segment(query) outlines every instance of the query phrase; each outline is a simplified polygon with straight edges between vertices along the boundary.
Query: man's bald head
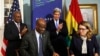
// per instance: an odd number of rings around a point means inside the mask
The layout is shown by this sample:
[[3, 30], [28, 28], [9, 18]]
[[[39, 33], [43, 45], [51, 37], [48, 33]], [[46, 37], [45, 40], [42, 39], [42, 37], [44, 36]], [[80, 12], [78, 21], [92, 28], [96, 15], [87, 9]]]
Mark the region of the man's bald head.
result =
[[46, 22], [43, 18], [39, 18], [36, 22], [36, 26], [38, 24], [46, 24]]
[[46, 26], [46, 22], [43, 18], [39, 18], [36, 22], [36, 30], [40, 33], [42, 34], [45, 30]]

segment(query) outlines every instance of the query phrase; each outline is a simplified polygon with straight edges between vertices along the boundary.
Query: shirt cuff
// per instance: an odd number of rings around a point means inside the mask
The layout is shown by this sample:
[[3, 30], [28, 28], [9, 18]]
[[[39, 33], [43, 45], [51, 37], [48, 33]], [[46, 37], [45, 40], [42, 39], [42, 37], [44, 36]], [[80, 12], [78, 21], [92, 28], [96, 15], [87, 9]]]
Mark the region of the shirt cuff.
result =
[[21, 34], [19, 34], [19, 38], [22, 39], [21, 36]]
[[59, 34], [58, 30], [57, 32], [56, 30], [57, 36]]

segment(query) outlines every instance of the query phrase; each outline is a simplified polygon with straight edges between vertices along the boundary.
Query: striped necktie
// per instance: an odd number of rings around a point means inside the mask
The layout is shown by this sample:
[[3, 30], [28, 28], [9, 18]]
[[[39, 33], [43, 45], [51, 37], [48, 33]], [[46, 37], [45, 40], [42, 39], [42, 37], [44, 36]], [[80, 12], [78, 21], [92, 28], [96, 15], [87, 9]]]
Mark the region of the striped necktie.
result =
[[55, 24], [56, 28], [58, 28], [58, 21], [56, 21]]
[[42, 39], [42, 35], [40, 35], [39, 38], [39, 51], [38, 56], [43, 56], [43, 51], [42, 46], [43, 48], [42, 44], [43, 45]]

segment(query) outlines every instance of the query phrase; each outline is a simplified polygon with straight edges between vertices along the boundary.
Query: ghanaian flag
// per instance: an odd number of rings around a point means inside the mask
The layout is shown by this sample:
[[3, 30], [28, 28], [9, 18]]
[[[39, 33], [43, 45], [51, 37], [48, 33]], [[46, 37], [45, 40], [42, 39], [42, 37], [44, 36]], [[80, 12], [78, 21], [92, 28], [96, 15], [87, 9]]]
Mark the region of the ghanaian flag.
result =
[[78, 28], [78, 22], [79, 24], [82, 20], [83, 22], [83, 20], [79, 6], [78, 1], [76, 0], [72, 0], [69, 8], [68, 14], [66, 16], [66, 20], [65, 18], [68, 30], [67, 43], [68, 41], [67, 45], [68, 43], [68, 46], [70, 46], [71, 38], [70, 36], [74, 33], [74, 35]]

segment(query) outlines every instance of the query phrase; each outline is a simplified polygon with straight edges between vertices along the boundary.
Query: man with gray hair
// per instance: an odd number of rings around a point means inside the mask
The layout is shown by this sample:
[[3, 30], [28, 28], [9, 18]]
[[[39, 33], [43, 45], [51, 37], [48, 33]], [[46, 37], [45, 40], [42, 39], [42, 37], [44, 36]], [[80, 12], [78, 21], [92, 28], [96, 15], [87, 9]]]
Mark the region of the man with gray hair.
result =
[[61, 13], [61, 9], [57, 8], [55, 8], [53, 12], [53, 13], [58, 11], [59, 12]]
[[67, 56], [67, 45], [65, 40], [68, 33], [66, 25], [66, 22], [62, 19], [60, 19], [61, 9], [57, 8], [55, 8], [53, 12], [53, 19], [48, 22], [47, 25], [47, 29], [50, 33], [50, 39], [53, 46], [56, 52], [61, 56]]

